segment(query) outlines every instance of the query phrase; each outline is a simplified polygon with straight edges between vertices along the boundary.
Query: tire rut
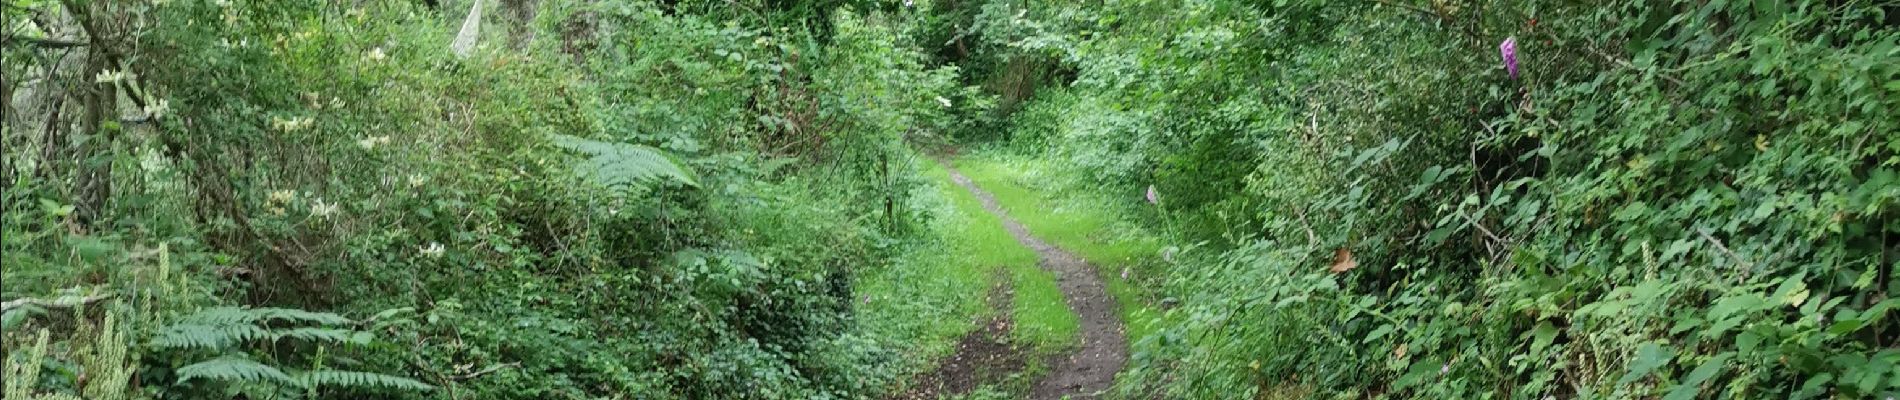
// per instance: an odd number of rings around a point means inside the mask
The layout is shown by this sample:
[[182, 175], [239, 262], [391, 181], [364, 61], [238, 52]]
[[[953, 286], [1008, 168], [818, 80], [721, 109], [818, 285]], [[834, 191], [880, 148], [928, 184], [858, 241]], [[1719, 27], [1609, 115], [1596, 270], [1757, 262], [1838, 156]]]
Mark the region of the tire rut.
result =
[[1080, 347], [1070, 352], [1057, 356], [1052, 363], [1050, 372], [1035, 383], [1031, 392], [1031, 399], [1040, 400], [1075, 399], [1095, 399], [1113, 385], [1115, 375], [1126, 365], [1127, 357], [1123, 326], [1117, 311], [1118, 306], [1107, 292], [1105, 284], [1092, 267], [1079, 257], [1034, 236], [1004, 210], [991, 194], [979, 187], [947, 162], [938, 161], [945, 167], [953, 181], [973, 194], [987, 211], [996, 216], [1017, 241], [1034, 250], [1040, 257], [1040, 267], [1056, 275], [1059, 287], [1070, 310], [1076, 314], [1080, 322]]

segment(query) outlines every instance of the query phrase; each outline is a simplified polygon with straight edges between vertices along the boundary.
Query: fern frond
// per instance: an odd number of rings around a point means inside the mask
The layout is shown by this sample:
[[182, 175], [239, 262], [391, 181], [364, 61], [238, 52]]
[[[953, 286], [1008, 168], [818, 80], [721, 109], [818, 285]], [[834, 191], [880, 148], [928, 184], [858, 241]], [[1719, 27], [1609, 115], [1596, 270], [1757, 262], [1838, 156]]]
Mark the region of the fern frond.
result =
[[314, 312], [296, 309], [272, 308], [259, 308], [250, 311], [260, 320], [267, 321], [279, 321], [297, 323], [311, 323], [323, 325], [339, 325], [353, 323], [351, 319], [333, 313], [321, 312]]
[[256, 320], [257, 316], [249, 309], [237, 307], [216, 307], [205, 309], [179, 318], [179, 323], [206, 325], [223, 325], [250, 324]]
[[273, 335], [276, 339], [288, 338], [312, 341], [321, 341], [362, 345], [367, 345], [372, 337], [368, 332], [359, 332], [341, 329], [305, 327], [279, 331]]
[[183, 366], [176, 370], [179, 383], [200, 378], [226, 382], [254, 382], [267, 381], [296, 384], [295, 380], [277, 368], [240, 357], [227, 356]]
[[294, 378], [297, 384], [306, 388], [329, 387], [375, 387], [422, 391], [433, 390], [434, 386], [418, 381], [402, 377], [366, 372], [350, 371], [324, 370], [300, 373]]
[[580, 175], [606, 187], [627, 189], [640, 188], [648, 181], [665, 178], [673, 179], [691, 186], [698, 186], [697, 179], [682, 162], [672, 155], [661, 150], [646, 146], [590, 140], [566, 135], [553, 135], [554, 145], [592, 156], [576, 167]]
[[191, 323], [180, 323], [167, 326], [154, 336], [149, 343], [154, 347], [163, 349], [180, 348], [215, 349], [223, 348], [238, 343], [252, 340], [276, 338], [272, 332], [254, 325], [240, 324], [215, 325]]

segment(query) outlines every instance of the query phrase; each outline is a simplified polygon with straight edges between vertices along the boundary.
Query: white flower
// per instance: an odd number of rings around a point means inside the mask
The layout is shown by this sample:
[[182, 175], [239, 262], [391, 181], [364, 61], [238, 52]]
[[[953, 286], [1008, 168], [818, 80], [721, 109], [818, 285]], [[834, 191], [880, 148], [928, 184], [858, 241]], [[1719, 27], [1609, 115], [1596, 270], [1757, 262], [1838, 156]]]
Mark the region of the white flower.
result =
[[161, 99], [150, 103], [143, 108], [148, 117], [154, 119], [161, 118], [170, 111], [168, 100]]
[[102, 71], [95, 76], [95, 83], [116, 83], [124, 80], [127, 76], [124, 72], [115, 70], [105, 70], [107, 71]]
[[934, 98], [945, 108], [952, 107], [952, 101], [942, 96], [938, 96]]
[[325, 202], [320, 198], [314, 200], [311, 206], [311, 214], [318, 217], [327, 218], [335, 214], [338, 210], [338, 205]]
[[386, 54], [381, 47], [376, 47], [369, 51], [367, 56], [370, 60], [375, 61], [382, 61], [386, 58]]
[[436, 242], [432, 242], [427, 245], [419, 248], [419, 252], [423, 256], [431, 258], [440, 258], [445, 252], [445, 247], [441, 244]]
[[378, 145], [387, 144], [390, 140], [388, 136], [379, 136], [375, 137], [369, 137], [358, 140], [357, 144], [365, 150], [373, 150]]
[[287, 203], [294, 199], [296, 192], [292, 190], [278, 190], [276, 191], [272, 191], [268, 196], [268, 200], [273, 203]]
[[314, 120], [308, 117], [295, 117], [287, 119], [276, 117], [272, 117], [271, 124], [273, 128], [286, 132], [298, 131], [309, 127], [314, 124]]
[[420, 174], [411, 174], [408, 178], [409, 185], [413, 188], [420, 188], [426, 183], [427, 179], [426, 177]]

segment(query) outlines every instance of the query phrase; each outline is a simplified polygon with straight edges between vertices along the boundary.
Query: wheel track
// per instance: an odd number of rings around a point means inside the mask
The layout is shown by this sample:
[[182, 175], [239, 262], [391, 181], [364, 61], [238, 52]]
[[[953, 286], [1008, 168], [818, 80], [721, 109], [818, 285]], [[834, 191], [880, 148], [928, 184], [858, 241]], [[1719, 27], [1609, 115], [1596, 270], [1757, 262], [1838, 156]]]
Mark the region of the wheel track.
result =
[[1108, 293], [1104, 282], [1090, 265], [1077, 256], [1036, 237], [1007, 213], [993, 197], [948, 163], [940, 161], [948, 172], [953, 181], [973, 194], [987, 211], [996, 216], [1015, 239], [1039, 254], [1040, 267], [1056, 275], [1059, 287], [1069, 308], [1079, 318], [1080, 346], [1072, 351], [1056, 356], [1051, 365], [1051, 371], [1035, 383], [1030, 398], [1038, 400], [1077, 399], [1094, 399], [1113, 385], [1114, 377], [1126, 364], [1127, 358], [1123, 326], [1117, 311], [1118, 306]]

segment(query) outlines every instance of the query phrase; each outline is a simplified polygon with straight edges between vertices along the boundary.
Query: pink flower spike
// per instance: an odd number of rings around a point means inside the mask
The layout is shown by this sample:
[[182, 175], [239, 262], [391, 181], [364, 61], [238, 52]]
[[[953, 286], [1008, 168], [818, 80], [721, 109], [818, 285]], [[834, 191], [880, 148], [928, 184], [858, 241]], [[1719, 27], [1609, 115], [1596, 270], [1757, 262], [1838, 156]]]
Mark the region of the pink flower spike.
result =
[[1146, 200], [1152, 204], [1158, 205], [1158, 195], [1154, 186], [1152, 184], [1147, 188], [1146, 195]]
[[1517, 57], [1517, 50], [1515, 38], [1511, 37], [1504, 40], [1499, 46], [1500, 53], [1505, 67], [1512, 79], [1517, 79], [1519, 72]]

